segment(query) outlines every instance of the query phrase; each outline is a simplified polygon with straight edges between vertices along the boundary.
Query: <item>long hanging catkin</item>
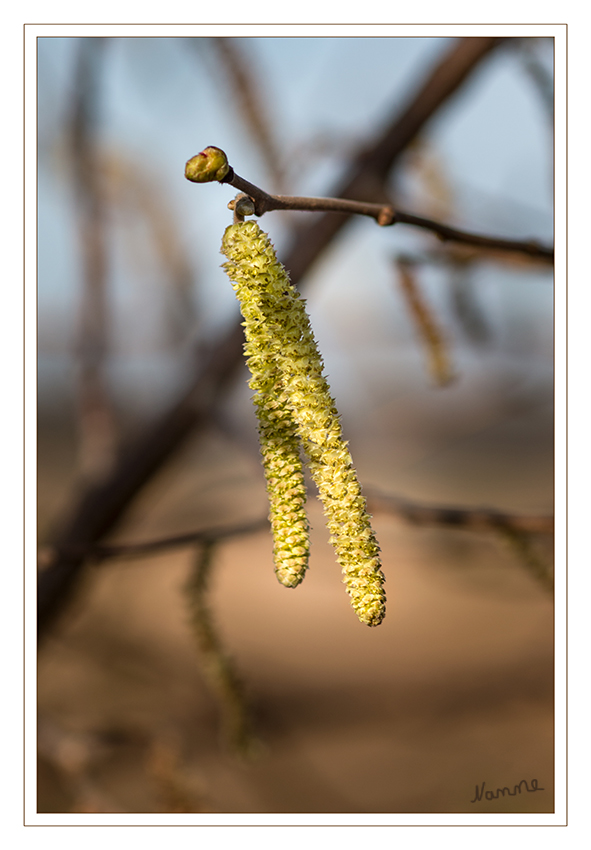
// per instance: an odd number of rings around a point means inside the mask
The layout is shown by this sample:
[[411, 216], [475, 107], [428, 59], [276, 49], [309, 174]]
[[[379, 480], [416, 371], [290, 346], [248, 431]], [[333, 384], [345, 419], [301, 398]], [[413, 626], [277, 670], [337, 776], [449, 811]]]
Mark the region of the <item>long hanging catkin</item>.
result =
[[305, 512], [306, 490], [298, 436], [295, 423], [287, 406], [281, 398], [282, 378], [279, 366], [272, 354], [272, 341], [269, 324], [266, 319], [270, 304], [263, 274], [257, 284], [253, 284], [257, 267], [255, 263], [249, 270], [248, 257], [253, 254], [253, 246], [239, 243], [235, 248], [234, 255], [237, 260], [230, 276], [229, 263], [225, 265], [239, 299], [246, 336], [245, 352], [252, 377], [248, 385], [254, 390], [253, 400], [258, 418], [260, 444], [270, 506], [269, 517], [273, 534], [275, 571], [279, 581], [287, 587], [295, 587], [303, 580], [308, 563], [309, 547], [308, 520]]
[[[303, 301], [289, 280], [286, 270], [278, 261], [269, 238], [253, 220], [228, 226], [224, 235], [221, 252], [229, 259], [224, 266], [239, 300], [247, 339], [245, 347], [255, 395], [275, 540], [276, 571], [282, 582], [294, 587], [303, 576], [308, 556], [307, 524], [304, 513], [303, 473], [297, 450], [297, 434], [308, 457], [311, 474], [318, 488], [334, 547], [353, 606], [361, 622], [371, 626], [379, 625], [385, 614], [384, 576], [380, 568], [379, 551], [347, 445], [343, 439], [338, 413], [323, 371], [323, 363], [313, 335]], [[280, 574], [291, 575], [292, 568], [295, 572], [293, 581], [283, 581]]]

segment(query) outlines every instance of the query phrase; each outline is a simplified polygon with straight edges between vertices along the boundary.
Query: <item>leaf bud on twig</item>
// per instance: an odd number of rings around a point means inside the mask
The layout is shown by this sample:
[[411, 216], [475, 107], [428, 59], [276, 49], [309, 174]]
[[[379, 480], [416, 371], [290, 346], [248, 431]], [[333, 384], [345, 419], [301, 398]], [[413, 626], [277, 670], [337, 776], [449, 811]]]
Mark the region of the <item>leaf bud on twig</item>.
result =
[[187, 161], [185, 168], [185, 176], [189, 181], [199, 183], [214, 182], [216, 181], [221, 182], [228, 173], [230, 168], [225, 152], [219, 148], [214, 146], [208, 146], [204, 150]]

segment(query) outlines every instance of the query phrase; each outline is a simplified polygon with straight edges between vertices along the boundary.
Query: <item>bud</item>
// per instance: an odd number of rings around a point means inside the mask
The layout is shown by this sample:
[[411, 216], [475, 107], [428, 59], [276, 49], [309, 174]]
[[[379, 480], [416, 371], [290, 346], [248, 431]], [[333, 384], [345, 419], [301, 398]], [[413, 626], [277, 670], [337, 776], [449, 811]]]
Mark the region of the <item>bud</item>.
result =
[[192, 182], [201, 183], [220, 181], [228, 174], [230, 167], [225, 152], [219, 148], [214, 146], [208, 146], [201, 152], [187, 161], [185, 168], [185, 178]]
[[251, 198], [247, 196], [243, 195], [236, 199], [236, 202], [234, 208], [235, 213], [240, 216], [249, 216], [253, 215], [255, 211], [255, 207], [253, 202]]

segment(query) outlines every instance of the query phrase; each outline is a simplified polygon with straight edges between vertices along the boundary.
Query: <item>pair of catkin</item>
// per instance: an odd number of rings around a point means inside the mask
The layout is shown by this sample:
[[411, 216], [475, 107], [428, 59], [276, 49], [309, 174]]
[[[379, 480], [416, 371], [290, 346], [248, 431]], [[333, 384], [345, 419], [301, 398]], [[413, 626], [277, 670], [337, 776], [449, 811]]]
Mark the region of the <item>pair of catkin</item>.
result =
[[231, 281], [240, 305], [246, 337], [245, 352], [252, 377], [249, 383], [258, 418], [261, 449], [269, 499], [276, 575], [284, 586], [295, 587], [302, 581], [308, 564], [309, 546], [308, 523], [305, 511], [306, 492], [300, 446], [304, 449], [310, 471], [322, 501], [333, 546], [342, 569], [345, 586], [360, 621], [371, 626], [379, 625], [385, 614], [384, 576], [380, 568], [379, 547], [373, 532], [352, 460], [343, 437], [338, 413], [323, 371], [323, 364], [302, 299], [277, 258], [271, 241], [254, 220], [229, 225], [223, 237], [222, 250], [228, 261], [223, 266]]

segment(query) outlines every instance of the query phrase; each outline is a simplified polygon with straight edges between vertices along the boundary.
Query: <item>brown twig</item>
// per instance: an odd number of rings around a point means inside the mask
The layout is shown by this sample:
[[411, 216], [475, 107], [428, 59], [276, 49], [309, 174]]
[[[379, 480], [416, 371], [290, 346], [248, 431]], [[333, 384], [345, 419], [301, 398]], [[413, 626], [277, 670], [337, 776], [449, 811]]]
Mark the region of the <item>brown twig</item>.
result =
[[134, 557], [156, 553], [162, 550], [181, 547], [197, 543], [208, 544], [232, 537], [250, 534], [269, 527], [269, 521], [265, 518], [248, 523], [209, 529], [145, 541], [123, 544], [102, 545], [98, 544], [88, 549], [85, 555], [94, 561], [100, 561], [111, 558], [126, 557]]
[[[506, 513], [487, 508], [468, 508], [424, 505], [401, 497], [370, 490], [365, 493], [369, 510], [375, 513], [386, 513], [395, 515], [412, 524], [449, 526], [477, 531], [495, 531], [504, 530], [509, 533], [540, 534], [554, 534], [554, 522], [552, 516], [538, 515], [526, 515]], [[116, 544], [95, 544], [83, 549], [79, 547], [61, 551], [62, 556], [82, 556], [90, 561], [97, 562], [115, 558], [148, 556], [169, 549], [186, 547], [198, 543], [209, 544], [233, 537], [255, 533], [269, 527], [269, 519], [261, 518], [248, 523], [201, 530], [144, 541]]]
[[432, 525], [478, 532], [493, 532], [508, 544], [529, 572], [547, 591], [552, 592], [554, 587], [554, 580], [550, 569], [538, 555], [532, 543], [532, 536], [537, 534], [550, 535], [554, 534], [554, 521], [553, 516], [509, 514], [486, 508], [472, 509], [422, 505], [404, 500], [398, 497], [372, 491], [367, 496], [367, 503], [369, 510], [375, 513], [384, 512], [395, 515], [411, 523], [421, 525]]
[[546, 263], [554, 263], [554, 252], [553, 248], [541, 244], [534, 240], [522, 241], [492, 237], [460, 230], [430, 219], [408, 213], [397, 211], [395, 215], [397, 223], [402, 223], [429, 230], [444, 242], [449, 241], [470, 245], [484, 249], [506, 252], [516, 252]]
[[368, 203], [340, 198], [281, 195], [269, 194], [260, 188], [241, 177], [231, 168], [227, 176], [219, 182], [230, 184], [254, 200], [254, 214], [260, 217], [267, 212], [284, 210], [301, 211], [346, 213], [363, 215], [372, 217], [382, 226], [394, 223], [395, 212], [389, 205]]
[[[524, 241], [498, 238], [457, 229], [431, 219], [394, 209], [390, 204], [370, 203], [342, 198], [271, 195], [238, 175], [231, 169], [227, 176], [220, 182], [228, 183], [250, 197], [254, 203], [254, 215], [261, 216], [267, 212], [283, 210], [338, 213], [362, 215], [374, 218], [380, 226], [390, 226], [396, 224], [406, 224], [431, 231], [441, 240], [466, 244], [485, 249], [520, 253], [546, 263], [552, 263], [554, 259], [554, 250], [533, 240]], [[234, 202], [230, 201], [229, 207], [233, 209]]]
[[[55, 540], [55, 556], [38, 577], [38, 633], [41, 638], [73, 592], [86, 557], [81, 553], [114, 527], [140, 489], [191, 433], [209, 421], [209, 415], [242, 362], [243, 329], [237, 321], [227, 334], [217, 341], [207, 357], [198, 364], [194, 378], [185, 393], [121, 455], [121, 459], [104, 482], [89, 488], [76, 499]], [[404, 110], [396, 116], [374, 144], [358, 157], [333, 193], [340, 197], [366, 197], [368, 192], [375, 196], [396, 161], [433, 115], [459, 87], [486, 55], [503, 40], [498, 38], [468, 38], [460, 41], [437, 63]], [[290, 273], [291, 280], [296, 285], [346, 222], [347, 217], [328, 214], [301, 230], [283, 260]], [[79, 549], [76, 555], [63, 554], [71, 547]]]
[[407, 500], [394, 495], [381, 493], [376, 490], [363, 491], [367, 499], [368, 509], [374, 513], [383, 512], [394, 514], [411, 523], [442, 525], [481, 531], [496, 531], [503, 529], [519, 532], [547, 534], [554, 534], [554, 517], [542, 515], [524, 515], [501, 512], [488, 508], [465, 508], [442, 506], [429, 506]]

